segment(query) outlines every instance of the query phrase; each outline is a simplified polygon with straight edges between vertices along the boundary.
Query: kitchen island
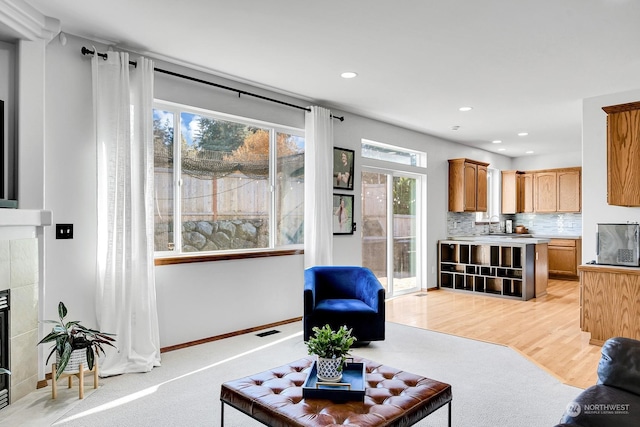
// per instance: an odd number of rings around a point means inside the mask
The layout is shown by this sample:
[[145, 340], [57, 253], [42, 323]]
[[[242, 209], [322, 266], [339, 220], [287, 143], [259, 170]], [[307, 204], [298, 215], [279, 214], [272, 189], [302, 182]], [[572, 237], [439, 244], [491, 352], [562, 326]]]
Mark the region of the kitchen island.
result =
[[511, 235], [499, 235], [493, 234], [477, 236], [457, 236], [438, 242], [438, 284], [441, 289], [474, 293], [516, 299], [526, 300], [546, 294], [548, 272], [547, 267], [547, 238], [522, 237]]

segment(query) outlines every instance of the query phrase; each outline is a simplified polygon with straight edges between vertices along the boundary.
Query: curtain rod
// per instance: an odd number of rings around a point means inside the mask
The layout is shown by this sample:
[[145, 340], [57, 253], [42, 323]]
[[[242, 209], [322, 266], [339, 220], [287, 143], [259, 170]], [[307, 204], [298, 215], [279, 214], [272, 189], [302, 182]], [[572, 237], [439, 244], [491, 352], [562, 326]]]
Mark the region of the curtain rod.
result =
[[[237, 93], [239, 97], [243, 95], [251, 96], [257, 98], [267, 101], [306, 111], [311, 111], [311, 109], [307, 107], [303, 107], [253, 93], [237, 89], [211, 82], [178, 73], [154, 67], [154, 71], [165, 74], [196, 82], [212, 86]], [[108, 55], [107, 53], [102, 53], [82, 47], [80, 52], [84, 55], [96, 55], [106, 60]], [[331, 115], [331, 117], [342, 122], [344, 121], [344, 116], [337, 116]], [[134, 61], [129, 61], [129, 65], [136, 67], [137, 63]]]

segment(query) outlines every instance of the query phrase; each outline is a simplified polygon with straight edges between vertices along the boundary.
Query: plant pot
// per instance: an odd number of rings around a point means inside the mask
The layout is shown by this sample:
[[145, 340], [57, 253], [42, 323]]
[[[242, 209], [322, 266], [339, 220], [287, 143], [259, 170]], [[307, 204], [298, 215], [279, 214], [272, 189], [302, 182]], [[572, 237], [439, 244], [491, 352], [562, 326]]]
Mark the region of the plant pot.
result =
[[342, 376], [341, 370], [342, 360], [341, 358], [326, 358], [318, 357], [317, 364], [317, 376], [320, 381], [331, 382], [338, 382], [341, 380]]
[[[63, 372], [66, 373], [72, 373], [79, 372], [79, 365], [82, 364], [84, 370], [88, 370], [88, 364], [86, 356], [86, 349], [80, 349], [78, 350], [73, 350], [70, 357], [68, 363]], [[60, 366], [60, 356], [56, 353], [56, 362], [57, 366]]]

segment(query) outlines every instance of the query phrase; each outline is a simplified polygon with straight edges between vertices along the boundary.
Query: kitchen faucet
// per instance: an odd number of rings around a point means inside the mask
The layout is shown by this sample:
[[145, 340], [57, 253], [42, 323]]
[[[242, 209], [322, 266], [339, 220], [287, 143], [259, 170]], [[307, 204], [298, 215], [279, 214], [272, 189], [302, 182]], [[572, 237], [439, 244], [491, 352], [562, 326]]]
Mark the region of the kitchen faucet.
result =
[[488, 234], [491, 234], [492, 232], [491, 225], [492, 227], [492, 222], [494, 218], [497, 219], [498, 226], [498, 230], [500, 233], [500, 216], [498, 215], [494, 215], [489, 218], [488, 227]]

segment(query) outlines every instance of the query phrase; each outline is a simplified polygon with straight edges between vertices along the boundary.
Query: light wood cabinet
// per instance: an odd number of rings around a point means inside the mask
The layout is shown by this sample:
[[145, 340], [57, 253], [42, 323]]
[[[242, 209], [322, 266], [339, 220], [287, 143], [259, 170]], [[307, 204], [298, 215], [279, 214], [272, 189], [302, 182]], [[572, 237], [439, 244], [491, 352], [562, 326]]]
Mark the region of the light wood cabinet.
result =
[[557, 190], [557, 176], [556, 172], [537, 172], [534, 176], [534, 192], [535, 196], [534, 201], [534, 211], [543, 213], [550, 212], [557, 212], [557, 199], [558, 195]]
[[523, 212], [522, 183], [522, 179], [521, 179], [523, 172], [513, 170], [511, 171], [501, 171], [501, 191], [502, 195], [501, 200], [501, 210], [502, 214], [514, 214]]
[[640, 102], [603, 107], [607, 115], [607, 201], [609, 205], [628, 206], [640, 206]]
[[461, 159], [449, 159], [449, 211], [454, 212], [487, 212], [487, 168], [489, 164], [473, 160], [461, 158]]
[[563, 212], [570, 213], [576, 213], [581, 211], [581, 168], [569, 168], [563, 169], [534, 171], [534, 212], [547, 213]]
[[581, 239], [552, 239], [548, 245], [548, 262], [549, 276], [553, 278], [570, 279], [578, 279], [578, 267], [581, 262]]
[[558, 197], [557, 208], [558, 212], [581, 212], [581, 175], [580, 170], [563, 170], [557, 172], [557, 193]]
[[530, 213], [534, 212], [534, 174], [526, 172], [521, 176], [522, 208], [522, 213]]
[[581, 211], [581, 168], [568, 168], [564, 169], [556, 169], [524, 172], [520, 171], [502, 171], [502, 213], [507, 214], [541, 212], [539, 213], [553, 213], [560, 212], [573, 213]]
[[535, 244], [535, 298], [541, 297], [547, 294], [547, 290], [549, 274], [548, 259], [548, 244], [546, 243]]
[[589, 344], [602, 345], [607, 339], [618, 336], [640, 340], [640, 287], [640, 268], [616, 267], [596, 265], [581, 265], [579, 269], [580, 275], [580, 325], [582, 330], [591, 334]]

